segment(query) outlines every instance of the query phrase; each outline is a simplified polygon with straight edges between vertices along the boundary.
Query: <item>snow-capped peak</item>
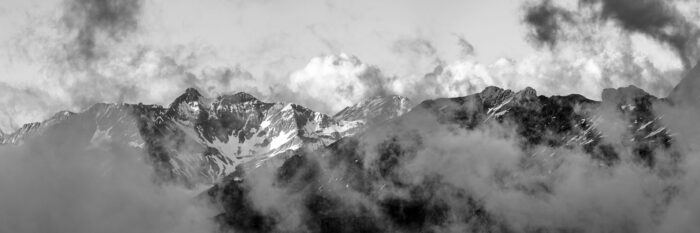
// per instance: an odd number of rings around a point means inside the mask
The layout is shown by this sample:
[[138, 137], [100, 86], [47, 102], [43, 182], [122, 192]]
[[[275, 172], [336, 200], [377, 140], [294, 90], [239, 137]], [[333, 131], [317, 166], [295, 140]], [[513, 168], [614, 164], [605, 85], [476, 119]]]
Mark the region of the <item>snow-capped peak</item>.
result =
[[409, 111], [413, 105], [408, 98], [402, 96], [392, 95], [386, 96], [377, 96], [366, 99], [354, 105], [347, 107], [334, 115], [333, 119], [340, 121], [362, 121], [369, 124], [383, 121], [400, 116]]

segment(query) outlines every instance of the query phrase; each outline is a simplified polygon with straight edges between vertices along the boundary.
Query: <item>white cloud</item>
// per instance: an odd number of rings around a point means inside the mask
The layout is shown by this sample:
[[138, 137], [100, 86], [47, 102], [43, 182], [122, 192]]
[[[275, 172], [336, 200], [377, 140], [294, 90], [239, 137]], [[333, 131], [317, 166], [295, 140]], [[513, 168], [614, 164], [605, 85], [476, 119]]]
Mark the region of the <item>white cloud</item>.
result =
[[333, 113], [342, 110], [344, 107], [349, 106], [369, 96], [380, 94], [382, 85], [376, 86], [384, 77], [381, 76], [375, 68], [363, 63], [356, 57], [345, 54], [340, 54], [313, 58], [304, 68], [291, 74], [289, 78], [289, 87], [292, 92], [296, 94], [314, 100], [319, 103], [309, 103], [313, 108]]
[[[32, 30], [18, 30], [8, 50], [10, 58], [0, 80], [7, 89], [19, 94], [30, 89], [36, 94], [2, 102], [5, 115], [0, 117], [0, 129], [8, 132], [24, 123], [41, 120], [62, 109], [78, 111], [95, 102], [140, 102], [166, 105], [188, 87], [196, 87], [210, 95], [244, 91], [269, 101], [295, 102], [325, 113], [331, 114], [368, 96], [383, 94], [397, 94], [406, 96], [417, 102], [430, 98], [462, 96], [481, 91], [486, 86], [494, 85], [517, 90], [530, 86], [545, 95], [578, 93], [598, 100], [601, 88], [636, 85], [656, 95], [664, 96], [679, 79], [679, 59], [660, 59], [656, 56], [663, 47], [649, 47], [650, 41], [622, 33], [612, 25], [598, 25], [574, 28], [564, 33], [572, 39], [555, 51], [538, 51], [527, 55], [487, 62], [477, 56], [465, 56], [455, 35], [468, 39], [479, 53], [493, 49], [493, 45], [484, 46], [482, 35], [445, 29], [445, 33], [425, 29], [452, 28], [450, 17], [432, 22], [416, 22], [418, 29], [410, 27], [370, 29], [371, 18], [363, 17], [359, 8], [338, 3], [316, 6], [314, 2], [304, 2], [320, 12], [306, 15], [297, 22], [285, 19], [299, 15], [302, 8], [293, 8], [278, 18], [262, 17], [269, 7], [284, 6], [288, 3], [271, 1], [258, 4], [214, 1], [193, 5], [185, 2], [163, 3], [148, 2], [144, 7], [139, 29], [117, 43], [107, 43], [99, 49], [110, 49], [105, 55], [83, 70], [67, 67], [64, 45], [70, 42], [72, 34], [56, 29], [56, 16], [40, 18], [24, 25]], [[383, 15], [376, 18], [383, 25], [403, 25], [400, 20], [413, 21], [405, 8], [394, 18]], [[416, 7], [424, 15], [430, 15], [442, 9], [437, 5]], [[203, 11], [216, 8], [212, 16], [199, 18], [198, 14], [186, 14], [188, 10]], [[491, 36], [499, 48], [513, 46], [496, 36]], [[340, 53], [323, 47], [349, 50], [351, 55], [318, 55]], [[264, 30], [253, 19], [273, 24]], [[327, 8], [339, 12], [340, 16], [327, 14]], [[233, 6], [241, 16], [225, 11]], [[184, 31], [172, 23], [188, 26]], [[230, 26], [231, 21], [240, 24], [240, 28]], [[253, 18], [242, 23], [240, 16]], [[382, 12], [374, 9], [370, 14]], [[221, 28], [238, 28], [230, 31]], [[389, 6], [392, 2], [380, 3]], [[669, 57], [670, 51], [662, 56]]]

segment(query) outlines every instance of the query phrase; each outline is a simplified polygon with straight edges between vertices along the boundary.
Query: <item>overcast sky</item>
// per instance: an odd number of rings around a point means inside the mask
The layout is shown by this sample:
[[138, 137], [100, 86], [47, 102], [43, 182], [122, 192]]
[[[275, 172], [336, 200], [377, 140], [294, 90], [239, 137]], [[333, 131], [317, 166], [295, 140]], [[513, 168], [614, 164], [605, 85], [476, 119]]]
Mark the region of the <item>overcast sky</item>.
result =
[[[417, 102], [429, 98], [458, 96], [477, 92], [490, 84], [516, 89], [533, 86], [542, 94], [581, 93], [594, 100], [602, 88], [635, 84], [657, 95], [665, 95], [676, 81], [681, 64], [668, 48], [640, 35], [622, 35], [614, 26], [603, 26], [594, 34], [600, 45], [587, 42], [570, 45], [566, 51], [554, 52], [534, 46], [527, 39], [528, 28], [523, 23], [523, 0], [360, 0], [356, 1], [318, 0], [293, 1], [275, 0], [248, 1], [244, 0], [118, 0], [137, 5], [133, 13], [133, 27], [112, 31], [113, 24], [85, 26], [90, 20], [71, 25], [66, 23], [66, 15], [78, 17], [91, 9], [71, 9], [71, 4], [102, 1], [73, 0], [5, 0], [0, 6], [0, 93], [0, 129], [7, 132], [30, 121], [39, 121], [62, 109], [78, 111], [95, 102], [140, 102], [166, 105], [188, 86], [194, 86], [211, 95], [245, 90], [267, 101], [294, 101], [329, 114], [370, 95], [383, 94], [405, 95]], [[80, 60], [88, 65], [77, 65], [70, 50], [82, 29], [94, 33], [96, 57]], [[639, 66], [635, 74], [620, 74], [610, 71], [631, 65]], [[571, 5], [576, 1], [566, 0], [561, 3]], [[425, 78], [427, 73], [435, 73], [430, 80]], [[623, 62], [626, 55], [633, 58]], [[439, 65], [444, 71], [435, 71]], [[368, 75], [368, 70], [378, 71]]]

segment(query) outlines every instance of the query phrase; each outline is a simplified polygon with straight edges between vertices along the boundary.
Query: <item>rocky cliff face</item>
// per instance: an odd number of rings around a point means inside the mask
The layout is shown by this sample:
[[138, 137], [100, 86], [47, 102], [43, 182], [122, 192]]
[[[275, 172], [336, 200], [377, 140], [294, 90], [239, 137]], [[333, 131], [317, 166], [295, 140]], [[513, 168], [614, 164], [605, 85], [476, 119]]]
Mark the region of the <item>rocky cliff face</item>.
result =
[[367, 99], [352, 106], [347, 107], [333, 116], [333, 118], [339, 121], [358, 121], [364, 124], [370, 124], [379, 123], [402, 115], [410, 110], [414, 106], [408, 98], [400, 96], [393, 95], [391, 96], [379, 96]]
[[[80, 133], [85, 135], [87, 143], [121, 143], [144, 151], [152, 161], [161, 178], [191, 184], [211, 183], [234, 171], [237, 165], [261, 163], [282, 153], [302, 148], [313, 149], [326, 146], [341, 138], [359, 131], [367, 120], [361, 116], [355, 116], [352, 120], [336, 119], [296, 104], [288, 103], [270, 103], [264, 102], [246, 93], [239, 93], [211, 98], [205, 97], [195, 89], [190, 88], [172, 102], [168, 108], [156, 105], [130, 104], [96, 104], [81, 113], [61, 112], [46, 121], [27, 124], [15, 132], [1, 137], [1, 144], [19, 144], [35, 136], [54, 132], [57, 125], [66, 124], [67, 120], [87, 127]], [[384, 112], [383, 106], [372, 106], [371, 111]], [[374, 116], [362, 107], [356, 106], [355, 109]]]
[[[528, 173], [525, 179], [512, 171], [495, 169], [486, 179], [497, 184], [498, 188], [535, 197], [555, 195], [557, 176], [551, 174], [573, 150], [595, 162], [598, 168], [611, 168], [625, 162], [667, 176], [678, 174], [677, 164], [681, 157], [674, 136], [664, 125], [657, 107], [676, 104], [673, 99], [657, 98], [633, 86], [621, 88], [603, 90], [601, 101], [591, 100], [579, 95], [557, 96], [539, 96], [531, 87], [516, 92], [492, 86], [470, 96], [426, 100], [411, 108], [407, 99], [395, 96], [372, 98], [344, 109], [332, 117], [292, 103], [267, 103], [245, 93], [208, 98], [194, 89], [188, 89], [168, 106], [133, 104], [97, 104], [80, 113], [62, 112], [44, 122], [28, 124], [16, 132], [2, 136], [4, 145], [20, 144], [38, 135], [60, 138], [67, 130], [87, 147], [118, 143], [145, 152], [161, 181], [209, 187], [201, 196], [222, 209], [216, 220], [226, 229], [242, 232], [427, 232], [451, 231], [455, 227], [469, 226], [471, 232], [515, 232], [499, 215], [489, 212], [480, 191], [459, 186], [431, 165], [454, 163], [439, 156], [445, 153], [471, 153], [475, 156], [499, 156], [499, 154], [479, 154], [481, 147], [493, 147], [491, 140], [499, 141], [505, 149], [519, 152], [515, 167]], [[561, 229], [533, 228], [532, 232], [566, 232], [578, 229]], [[485, 169], [481, 167], [465, 167], [458, 170]], [[501, 132], [495, 139], [489, 132]], [[464, 175], [457, 180], [472, 178]], [[284, 216], [299, 216], [292, 220]]]
[[[148, 145], [154, 150], [149, 154], [163, 154], [168, 156], [156, 156], [174, 158], [173, 168], [190, 177], [200, 176], [212, 181], [222, 177], [234, 171], [236, 166], [243, 163], [259, 163], [286, 151], [298, 149], [302, 147], [315, 148], [327, 145], [347, 135], [347, 131], [359, 126], [355, 124], [335, 121], [330, 117], [295, 104], [263, 102], [246, 93], [220, 96], [212, 99], [205, 98], [194, 89], [188, 89], [186, 93], [176, 99], [165, 112], [160, 121], [152, 121], [150, 117], [142, 118], [140, 122], [149, 122], [141, 127], [142, 134], [146, 138], [154, 139]], [[172, 135], [178, 135], [176, 141], [181, 141], [180, 145], [170, 145]], [[192, 163], [199, 164], [200, 167], [191, 168]], [[153, 112], [148, 109], [143, 109], [147, 114]]]
[[[269, 211], [257, 207], [259, 201], [255, 196], [262, 183], [271, 184], [271, 189], [298, 200], [294, 206], [297, 230], [315, 232], [448, 232], [456, 226], [468, 227], [468, 232], [516, 232], [487, 209], [475, 191], [458, 187], [444, 176], [422, 174], [418, 163], [427, 166], [440, 158], [436, 153], [449, 153], [454, 145], [435, 148], [436, 142], [447, 141], [459, 144], [463, 135], [455, 132], [461, 131], [472, 132], [488, 131], [494, 128], [506, 129], [505, 140], [515, 140], [519, 151], [524, 153], [518, 163], [521, 169], [540, 172], [546, 177], [549, 164], [557, 164], [566, 151], [576, 150], [587, 156], [601, 167], [612, 167], [624, 161], [671, 174], [675, 166], [662, 163], [675, 160], [676, 153], [672, 133], [663, 127], [653, 108], [659, 104], [668, 104], [667, 100], [654, 97], [635, 87], [603, 90], [602, 101], [594, 101], [579, 95], [540, 97], [530, 88], [515, 92], [495, 87], [489, 87], [479, 93], [463, 97], [426, 100], [407, 113], [317, 150], [297, 150], [284, 160], [270, 161], [260, 167], [249, 166], [241, 169], [207, 191], [206, 196], [224, 208], [218, 219], [225, 227], [244, 232], [274, 232], [289, 228], [289, 220], [284, 218], [287, 209], [273, 209]], [[513, 174], [505, 172], [493, 178], [499, 187], [534, 196], [553, 195], [555, 188], [551, 180], [516, 182]], [[577, 229], [551, 229], [534, 227], [531, 232], [569, 232]], [[286, 202], [272, 199], [276, 204], [284, 206]], [[497, 156], [491, 153], [477, 156]], [[458, 154], [470, 151], [453, 151]]]

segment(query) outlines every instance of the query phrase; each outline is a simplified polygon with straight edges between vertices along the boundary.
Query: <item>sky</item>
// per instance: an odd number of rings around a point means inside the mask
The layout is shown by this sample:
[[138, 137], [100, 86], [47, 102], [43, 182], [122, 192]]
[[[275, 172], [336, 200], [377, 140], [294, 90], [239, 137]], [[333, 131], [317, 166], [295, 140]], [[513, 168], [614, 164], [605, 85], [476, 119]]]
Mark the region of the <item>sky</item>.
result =
[[[518, 91], [531, 86], [541, 95], [562, 95], [577, 93], [598, 101], [603, 89], [635, 85], [656, 96], [667, 96], [684, 76], [698, 54], [700, 4], [691, 0], [332, 0], [4, 0], [0, 7], [0, 132], [9, 133], [29, 122], [44, 120], [60, 110], [80, 111], [97, 102], [119, 102], [167, 105], [191, 86], [208, 97], [244, 91], [266, 101], [293, 102], [330, 115], [369, 96], [402, 94], [417, 103], [427, 99], [470, 95], [493, 85]], [[542, 226], [560, 229], [569, 225], [594, 232], [634, 229], [655, 232], [690, 232], [697, 227], [700, 175], [698, 101], [686, 103], [698, 81], [697, 72], [673, 106], [655, 105], [658, 121], [672, 132], [679, 154], [659, 152], [655, 169], [637, 165], [627, 139], [628, 128], [613, 108], [600, 107], [602, 141], [621, 146], [622, 163], [603, 167], [578, 147], [546, 148], [531, 156], [508, 126], [489, 126], [465, 132], [418, 115], [387, 127], [391, 130], [367, 137], [365, 164], [372, 161], [373, 151], [387, 134], [398, 134], [401, 142], [415, 144], [413, 135], [422, 135], [425, 144], [412, 159], [400, 161], [410, 183], [421, 182], [437, 173], [447, 184], [473, 192], [489, 211], [517, 227]], [[27, 232], [55, 231], [64, 232], [194, 232], [213, 227], [208, 220], [216, 213], [188, 201], [196, 193], [176, 187], [153, 185], [148, 178], [154, 171], [139, 159], [141, 154], [102, 140], [85, 149], [64, 145], [80, 144], [83, 127], [68, 125], [58, 138], [42, 137], [17, 147], [0, 147], [0, 224], [0, 230], [7, 228]], [[278, 175], [264, 166], [250, 175], [254, 204], [295, 212], [299, 194], [270, 185]], [[552, 198], [545, 199], [518, 190], [532, 185], [551, 188]], [[330, 186], [329, 190], [359, 200], [347, 188]], [[497, 182], [504, 173], [511, 188]], [[669, 8], [648, 7], [660, 2], [669, 3]], [[523, 167], [523, 155], [535, 163]], [[580, 7], [583, 2], [595, 3], [590, 8]], [[97, 165], [114, 165], [111, 170]], [[79, 120], [67, 124], [86, 124]]]
[[[636, 85], [655, 95], [665, 96], [680, 78], [683, 66], [668, 46], [639, 33], [627, 33], [612, 23], [573, 28], [563, 33], [572, 36], [565, 46], [553, 49], [538, 45], [528, 36], [532, 29], [523, 22], [525, 5], [534, 1], [518, 0], [380, 0], [339, 1], [335, 0], [308, 0], [300, 1], [266, 0], [257, 1], [241, 0], [117, 0], [6, 0], [0, 7], [0, 100], [0, 130], [8, 134], [25, 123], [42, 120], [61, 110], [79, 111], [97, 102], [149, 103], [167, 105], [188, 87], [196, 87], [209, 96], [246, 91], [266, 101], [294, 102], [328, 114], [332, 114], [367, 97], [391, 94], [407, 96], [417, 103], [430, 98], [463, 96], [481, 91], [486, 86], [495, 85], [516, 90], [531, 86], [546, 95], [579, 93], [598, 100], [602, 88]], [[564, 0], [556, 2], [571, 9], [577, 2], [573, 0]], [[682, 11], [690, 18], [697, 19], [697, 12]], [[687, 4], [679, 0], [673, 4]]]

